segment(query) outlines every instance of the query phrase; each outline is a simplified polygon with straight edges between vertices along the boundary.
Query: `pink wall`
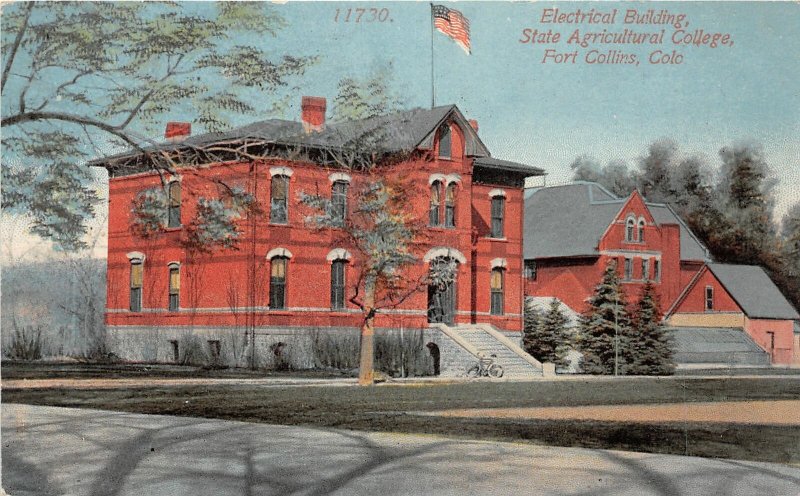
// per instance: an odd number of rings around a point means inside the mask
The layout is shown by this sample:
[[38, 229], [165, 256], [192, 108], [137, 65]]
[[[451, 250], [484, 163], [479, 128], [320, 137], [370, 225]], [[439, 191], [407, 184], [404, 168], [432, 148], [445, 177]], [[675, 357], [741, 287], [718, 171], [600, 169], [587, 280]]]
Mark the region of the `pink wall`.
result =
[[[748, 318], [745, 322], [745, 329], [757, 344], [771, 355], [772, 364], [789, 365], [793, 363], [793, 321], [789, 320], [753, 319]], [[774, 342], [772, 337], [771, 332], [774, 336]]]

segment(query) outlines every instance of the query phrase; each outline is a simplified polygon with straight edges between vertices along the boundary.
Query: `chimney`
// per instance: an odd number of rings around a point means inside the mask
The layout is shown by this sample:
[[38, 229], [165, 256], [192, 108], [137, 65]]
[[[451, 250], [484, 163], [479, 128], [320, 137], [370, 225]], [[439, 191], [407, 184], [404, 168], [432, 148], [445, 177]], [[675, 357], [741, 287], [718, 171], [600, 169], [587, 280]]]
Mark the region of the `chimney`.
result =
[[322, 97], [303, 96], [301, 104], [301, 119], [303, 127], [306, 133], [315, 132], [321, 132], [324, 128], [325, 123], [326, 99]]
[[469, 122], [469, 123], [476, 133], [480, 130], [479, 129], [478, 121], [474, 119], [470, 119]]
[[185, 122], [168, 122], [166, 125], [165, 138], [170, 141], [181, 141], [187, 137], [191, 135], [191, 123]]

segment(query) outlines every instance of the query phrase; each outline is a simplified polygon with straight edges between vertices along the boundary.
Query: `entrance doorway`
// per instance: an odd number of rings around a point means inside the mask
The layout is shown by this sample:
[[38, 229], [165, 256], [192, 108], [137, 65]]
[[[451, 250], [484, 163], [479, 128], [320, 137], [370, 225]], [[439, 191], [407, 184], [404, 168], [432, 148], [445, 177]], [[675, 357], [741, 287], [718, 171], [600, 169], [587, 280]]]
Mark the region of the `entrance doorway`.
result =
[[[456, 302], [456, 282], [454, 277], [451, 281], [431, 283], [428, 287], [428, 323], [440, 323], [451, 325], [454, 323], [454, 319]], [[430, 271], [444, 272], [445, 265], [450, 265], [457, 262], [448, 257], [438, 257], [430, 262]]]

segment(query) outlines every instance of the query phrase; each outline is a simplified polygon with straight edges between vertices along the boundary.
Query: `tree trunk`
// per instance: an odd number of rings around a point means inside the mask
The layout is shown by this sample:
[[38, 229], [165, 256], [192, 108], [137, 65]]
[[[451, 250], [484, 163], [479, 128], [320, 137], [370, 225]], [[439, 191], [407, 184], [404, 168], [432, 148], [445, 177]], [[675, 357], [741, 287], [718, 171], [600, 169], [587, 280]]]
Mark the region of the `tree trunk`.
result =
[[374, 284], [370, 284], [371, 281], [367, 281], [365, 295], [365, 306], [364, 304], [365, 318], [361, 331], [360, 348], [359, 375], [358, 383], [363, 386], [372, 385], [374, 382], [374, 326]]
[[359, 380], [358, 381], [359, 385], [372, 385], [374, 381], [374, 331], [372, 318], [367, 318], [362, 326], [360, 344]]

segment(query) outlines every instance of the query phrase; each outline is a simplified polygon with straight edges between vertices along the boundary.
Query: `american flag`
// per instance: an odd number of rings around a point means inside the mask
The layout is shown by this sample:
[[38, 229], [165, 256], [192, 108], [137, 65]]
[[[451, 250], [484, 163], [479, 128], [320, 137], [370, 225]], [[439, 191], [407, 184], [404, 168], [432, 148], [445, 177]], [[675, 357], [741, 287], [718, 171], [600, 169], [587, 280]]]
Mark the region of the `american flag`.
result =
[[467, 54], [471, 53], [469, 22], [467, 18], [459, 11], [454, 9], [450, 9], [444, 6], [432, 4], [432, 14], [434, 22], [434, 26], [441, 32], [455, 41]]

